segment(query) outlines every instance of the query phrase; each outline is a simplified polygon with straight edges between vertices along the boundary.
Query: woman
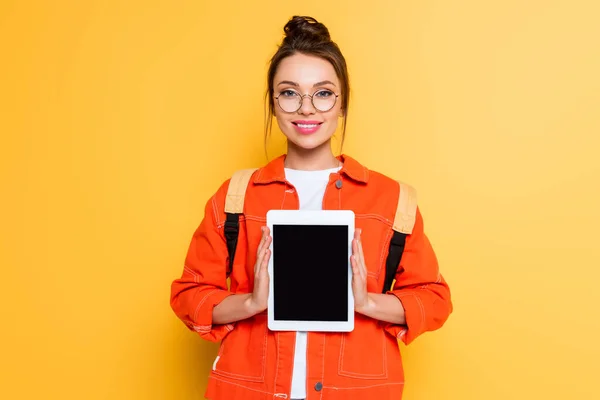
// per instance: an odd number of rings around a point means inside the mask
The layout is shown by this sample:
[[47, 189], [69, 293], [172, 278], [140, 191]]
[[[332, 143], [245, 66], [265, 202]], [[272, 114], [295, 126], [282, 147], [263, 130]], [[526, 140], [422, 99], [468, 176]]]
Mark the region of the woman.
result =
[[[334, 156], [331, 149], [331, 139], [341, 118], [344, 135], [349, 102], [349, 80], [345, 59], [324, 25], [309, 17], [294, 17], [284, 26], [285, 38], [272, 59], [268, 73], [267, 90], [269, 121], [274, 117], [287, 139], [287, 152], [256, 171], [248, 186], [234, 264], [230, 275], [227, 266], [229, 261], [224, 231], [226, 215], [224, 207], [229, 181], [225, 182], [207, 203], [204, 218], [192, 239], [182, 276], [172, 283], [171, 306], [181, 320], [204, 339], [222, 343], [210, 374], [206, 395], [209, 399], [401, 399], [404, 377], [397, 339], [402, 339], [407, 345], [422, 333], [440, 328], [452, 311], [449, 289], [439, 272], [435, 254], [423, 231], [423, 219], [417, 208], [413, 229], [406, 239], [404, 252], [391, 290], [384, 290], [385, 260], [392, 235], [392, 223], [402, 189], [398, 182], [368, 169], [346, 155]], [[295, 332], [271, 332], [267, 326], [268, 272], [270, 233], [265, 226], [266, 214], [269, 209], [350, 209], [356, 213], [356, 231], [352, 246], [351, 264], [353, 275], [352, 286], [355, 303], [355, 329], [349, 333]], [[267, 121], [266, 136], [271, 127]]]

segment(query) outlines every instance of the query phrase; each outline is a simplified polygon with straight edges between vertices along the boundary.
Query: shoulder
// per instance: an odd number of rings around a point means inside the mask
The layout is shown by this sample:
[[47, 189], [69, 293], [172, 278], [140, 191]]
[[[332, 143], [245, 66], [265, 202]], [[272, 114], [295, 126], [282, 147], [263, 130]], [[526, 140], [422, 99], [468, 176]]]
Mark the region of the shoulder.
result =
[[[361, 164], [359, 164], [365, 171], [365, 176], [368, 177], [367, 184], [376, 190], [386, 191], [387, 193], [391, 194], [395, 192], [399, 195], [401, 191], [410, 192], [416, 195], [416, 190], [414, 186], [402, 179], [402, 177], [395, 176], [371, 169]], [[352, 160], [354, 163], [358, 164], [356, 160]]]
[[368, 170], [368, 179], [367, 186], [377, 198], [379, 204], [385, 203], [385, 208], [393, 213], [393, 229], [399, 232], [409, 234], [413, 231], [417, 218], [418, 213], [417, 192], [413, 186], [403, 180], [375, 170]]
[[209, 201], [210, 204], [217, 214], [224, 213], [242, 213], [245, 195], [248, 188], [256, 175], [260, 172], [260, 168], [246, 168], [233, 171], [229, 177], [223, 180], [211, 197]]

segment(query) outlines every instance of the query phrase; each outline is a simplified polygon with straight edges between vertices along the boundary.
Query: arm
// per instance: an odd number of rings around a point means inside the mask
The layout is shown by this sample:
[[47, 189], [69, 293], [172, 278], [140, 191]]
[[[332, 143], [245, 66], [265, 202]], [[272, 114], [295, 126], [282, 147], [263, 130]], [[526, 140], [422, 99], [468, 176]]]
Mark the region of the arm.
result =
[[221, 340], [235, 327], [232, 323], [252, 316], [266, 309], [268, 292], [268, 276], [267, 267], [270, 254], [268, 250], [271, 238], [266, 227], [258, 251], [262, 256], [257, 257], [254, 281], [254, 293], [246, 294], [233, 294], [228, 290], [226, 266], [228, 261], [228, 252], [223, 230], [223, 221], [219, 221], [218, 216], [222, 214], [217, 205], [223, 203], [228, 186], [226, 182], [206, 204], [204, 218], [194, 234], [186, 256], [182, 276], [171, 284], [171, 306], [175, 313], [189, 329], [195, 331], [204, 339], [216, 342]]
[[[356, 306], [356, 311], [365, 315], [384, 322], [386, 331], [408, 344], [424, 332], [436, 330], [444, 324], [452, 311], [449, 287], [439, 272], [437, 259], [431, 245], [424, 232], [423, 218], [417, 208], [417, 218], [412, 234], [406, 238], [406, 244], [401, 263], [396, 274], [394, 288], [385, 294], [371, 293], [359, 294]], [[358, 261], [362, 257], [359, 240], [355, 254], [359, 254]], [[356, 267], [356, 271], [360, 274], [360, 262]]]
[[241, 320], [248, 318], [265, 310], [268, 304], [268, 291], [269, 287], [268, 264], [270, 256], [269, 246], [272, 240], [268, 227], [262, 227], [263, 234], [257, 250], [257, 259], [254, 270], [255, 271], [253, 292], [246, 294], [235, 294], [226, 298], [213, 309], [213, 323], [218, 324], [225, 324]]
[[227, 288], [226, 264], [228, 256], [225, 238], [219, 228], [219, 223], [216, 219], [219, 212], [216, 205], [219, 191], [206, 203], [204, 216], [201, 223], [194, 233], [185, 258], [185, 263], [181, 277], [173, 281], [171, 287], [170, 303], [173, 310], [189, 329], [195, 331], [204, 339], [215, 342], [220, 340], [235, 327], [230, 324], [216, 324], [213, 320], [213, 308], [232, 294]]
[[212, 316], [213, 324], [226, 324], [249, 318], [259, 312], [252, 305], [252, 293], [246, 294], [233, 294], [227, 297], [221, 302], [213, 308]]
[[386, 294], [368, 293], [366, 303], [362, 306], [357, 308], [356, 312], [363, 314], [374, 319], [399, 325], [406, 325], [405, 311], [403, 305], [396, 296], [391, 296]]
[[386, 330], [391, 334], [403, 340], [404, 344], [408, 344], [425, 332], [437, 330], [446, 322], [453, 309], [449, 287], [440, 272], [436, 255], [424, 231], [424, 222], [419, 209], [417, 209], [416, 222], [411, 235], [407, 236], [405, 248], [400, 265], [397, 271], [393, 289], [387, 292], [387, 296], [393, 296], [401, 303], [404, 309], [406, 322], [402, 324], [392, 323], [386, 325]]

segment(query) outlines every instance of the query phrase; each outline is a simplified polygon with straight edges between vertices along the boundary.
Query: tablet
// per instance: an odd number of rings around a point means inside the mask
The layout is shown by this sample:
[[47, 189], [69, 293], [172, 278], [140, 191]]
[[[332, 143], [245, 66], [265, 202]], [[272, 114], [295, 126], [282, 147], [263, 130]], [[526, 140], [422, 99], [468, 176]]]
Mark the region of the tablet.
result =
[[268, 268], [270, 278], [268, 304], [268, 328], [274, 331], [323, 331], [348, 332], [354, 329], [354, 301], [351, 283], [352, 277], [350, 258], [352, 251], [351, 245], [354, 234], [355, 216], [351, 210], [272, 210], [267, 213], [267, 225], [271, 231], [272, 241], [270, 247], [271, 253]]

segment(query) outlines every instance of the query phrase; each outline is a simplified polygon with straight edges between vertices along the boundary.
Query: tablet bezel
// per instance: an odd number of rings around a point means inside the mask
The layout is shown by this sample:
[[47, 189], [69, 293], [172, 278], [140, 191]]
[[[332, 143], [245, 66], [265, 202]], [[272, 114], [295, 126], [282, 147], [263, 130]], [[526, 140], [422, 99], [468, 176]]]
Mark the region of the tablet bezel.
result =
[[271, 255], [273, 255], [273, 244], [277, 239], [273, 234], [273, 225], [344, 225], [348, 227], [348, 251], [347, 255], [348, 273], [347, 291], [348, 295], [348, 313], [346, 321], [291, 321], [275, 320], [273, 312], [274, 308], [274, 290], [273, 269], [274, 257], [270, 258], [268, 265], [269, 281], [268, 312], [268, 328], [273, 331], [302, 331], [325, 332], [351, 332], [354, 328], [354, 301], [352, 287], [352, 272], [350, 262], [350, 257], [352, 253], [352, 243], [355, 227], [355, 213], [350, 210], [269, 210], [266, 216], [267, 224], [272, 236], [272, 241], [270, 247]]

